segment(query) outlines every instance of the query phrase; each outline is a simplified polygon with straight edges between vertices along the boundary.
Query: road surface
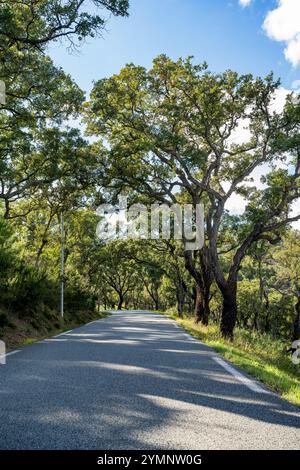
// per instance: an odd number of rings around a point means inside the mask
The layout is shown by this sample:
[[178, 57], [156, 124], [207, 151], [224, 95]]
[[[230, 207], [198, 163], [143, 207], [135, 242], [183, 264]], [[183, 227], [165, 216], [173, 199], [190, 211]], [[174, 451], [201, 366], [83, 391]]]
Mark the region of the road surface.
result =
[[236, 374], [237, 369], [221, 359], [214, 351], [189, 336], [170, 319], [153, 313], [124, 311], [52, 338], [36, 343], [8, 356], [6, 365], [0, 365], [0, 449], [187, 449], [300, 449], [300, 411], [243, 374]]

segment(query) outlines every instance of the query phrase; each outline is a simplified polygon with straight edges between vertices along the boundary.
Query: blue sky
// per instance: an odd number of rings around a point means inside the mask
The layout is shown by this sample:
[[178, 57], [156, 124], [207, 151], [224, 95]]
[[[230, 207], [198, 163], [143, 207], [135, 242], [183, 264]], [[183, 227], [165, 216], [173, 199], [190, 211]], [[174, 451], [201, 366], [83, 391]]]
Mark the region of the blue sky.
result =
[[[88, 43], [83, 45], [78, 53], [69, 53], [64, 45], [57, 43], [50, 48], [50, 54], [56, 63], [64, 68], [86, 92], [90, 91], [93, 81], [118, 72], [126, 63], [131, 62], [149, 67], [153, 58], [161, 53], [165, 53], [174, 59], [192, 54], [199, 63], [206, 59], [212, 71], [221, 71], [231, 68], [241, 73], [251, 72], [255, 75], [265, 75], [273, 70], [276, 77], [281, 77], [284, 88], [291, 88], [293, 82], [300, 79], [300, 67], [287, 60], [284, 53], [285, 43], [276, 39], [276, 34], [271, 31], [269, 38], [263, 27], [264, 20], [269, 12], [277, 8], [279, 1], [288, 5], [300, 0], [243, 0], [250, 5], [243, 8], [237, 0], [131, 0], [129, 18], [112, 18], [109, 22], [103, 38], [89, 39]], [[280, 19], [284, 15], [279, 11]]]

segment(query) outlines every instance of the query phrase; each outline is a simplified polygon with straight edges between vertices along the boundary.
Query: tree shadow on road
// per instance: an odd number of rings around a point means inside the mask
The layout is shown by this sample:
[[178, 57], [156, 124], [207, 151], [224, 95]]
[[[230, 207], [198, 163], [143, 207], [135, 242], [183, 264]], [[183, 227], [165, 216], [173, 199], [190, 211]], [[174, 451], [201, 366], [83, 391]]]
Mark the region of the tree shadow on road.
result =
[[181, 329], [175, 329], [171, 322], [155, 316], [137, 319], [123, 314], [120, 318], [110, 317], [105, 320], [26, 348], [15, 363], [13, 373], [9, 366], [0, 370], [0, 448], [38, 449], [100, 449], [243, 448], [286, 448], [299, 446], [300, 411], [272, 393], [255, 393], [224, 370], [211, 358], [217, 354], [209, 348], [196, 341], [189, 341]]

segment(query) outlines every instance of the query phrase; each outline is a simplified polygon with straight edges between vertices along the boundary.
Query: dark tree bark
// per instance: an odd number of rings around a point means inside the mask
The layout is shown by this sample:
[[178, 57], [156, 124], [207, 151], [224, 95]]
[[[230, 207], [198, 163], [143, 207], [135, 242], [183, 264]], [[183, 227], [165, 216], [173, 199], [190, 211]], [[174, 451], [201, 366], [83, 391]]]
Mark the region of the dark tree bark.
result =
[[194, 312], [195, 320], [196, 323], [202, 323], [205, 315], [204, 312], [204, 301], [203, 290], [203, 286], [198, 283], [196, 283], [195, 289], [196, 293], [195, 302], [195, 308]]
[[183, 318], [184, 302], [182, 298], [178, 292], [177, 295], [177, 311], [179, 318]]
[[118, 310], [121, 310], [123, 305], [124, 299], [123, 295], [121, 293], [117, 294], [119, 295], [118, 308]]
[[208, 325], [210, 311], [209, 304], [209, 291], [205, 287], [201, 281], [200, 283], [196, 283], [195, 288], [196, 297], [195, 298], [195, 308], [194, 312], [195, 320], [196, 323], [201, 323], [206, 326]]
[[233, 333], [236, 322], [237, 316], [237, 289], [236, 283], [232, 284], [222, 288], [223, 301], [221, 323], [221, 333], [224, 338], [232, 340], [233, 338]]
[[207, 285], [208, 284], [204, 284], [204, 297], [203, 301], [204, 309], [204, 314], [203, 318], [202, 323], [207, 326], [209, 322], [210, 314], [210, 292], [211, 284]]
[[202, 279], [203, 301], [203, 317], [202, 322], [204, 325], [208, 325], [210, 314], [210, 293], [211, 287], [213, 280], [213, 274], [212, 272], [209, 251], [204, 247], [199, 253], [200, 262]]
[[209, 325], [208, 324], [210, 313], [210, 292], [211, 286], [213, 279], [213, 274], [210, 266], [209, 253], [205, 247], [198, 253], [200, 269], [196, 267], [196, 260], [192, 256], [191, 252], [185, 252], [185, 263], [187, 269], [195, 280], [195, 322], [198, 323], [200, 322], [205, 325]]
[[183, 316], [185, 300], [187, 292], [187, 287], [185, 283], [180, 274], [181, 273], [178, 273], [176, 281], [176, 291], [177, 307], [178, 315], [181, 319]]

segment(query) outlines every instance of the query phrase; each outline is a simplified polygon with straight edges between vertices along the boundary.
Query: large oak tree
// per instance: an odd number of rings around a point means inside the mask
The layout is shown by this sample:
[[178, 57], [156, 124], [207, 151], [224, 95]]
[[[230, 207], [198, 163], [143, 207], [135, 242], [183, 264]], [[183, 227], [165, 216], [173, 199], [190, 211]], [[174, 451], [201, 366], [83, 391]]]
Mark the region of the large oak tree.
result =
[[[86, 111], [90, 134], [97, 135], [109, 142], [108, 155], [105, 161], [105, 169], [113, 185], [118, 188], [130, 187], [135, 191], [169, 204], [179, 201], [178, 194], [186, 192], [194, 204], [205, 202], [207, 244], [205, 248], [206, 265], [212, 267], [215, 280], [223, 296], [221, 330], [224, 337], [232, 337], [237, 315], [237, 304], [236, 299], [238, 275], [244, 257], [253, 243], [261, 239], [274, 243], [286, 225], [300, 218], [300, 214], [291, 215], [292, 204], [299, 199], [300, 161], [299, 115], [300, 105], [290, 97], [282, 114], [271, 110], [276, 90], [279, 85], [270, 75], [265, 80], [229, 71], [219, 74], [208, 72], [206, 64], [193, 65], [192, 59], [173, 61], [165, 56], [159, 56], [150, 70], [130, 64], [117, 75], [98, 81], [94, 87]], [[236, 245], [228, 248], [225, 264], [219, 244], [228, 200], [240, 194], [246, 199], [246, 209], [238, 224]], [[262, 186], [250, 185], [254, 170], [264, 173]], [[240, 144], [235, 136], [240, 125], [247, 127], [248, 137]], [[190, 269], [193, 262], [190, 255]]]

